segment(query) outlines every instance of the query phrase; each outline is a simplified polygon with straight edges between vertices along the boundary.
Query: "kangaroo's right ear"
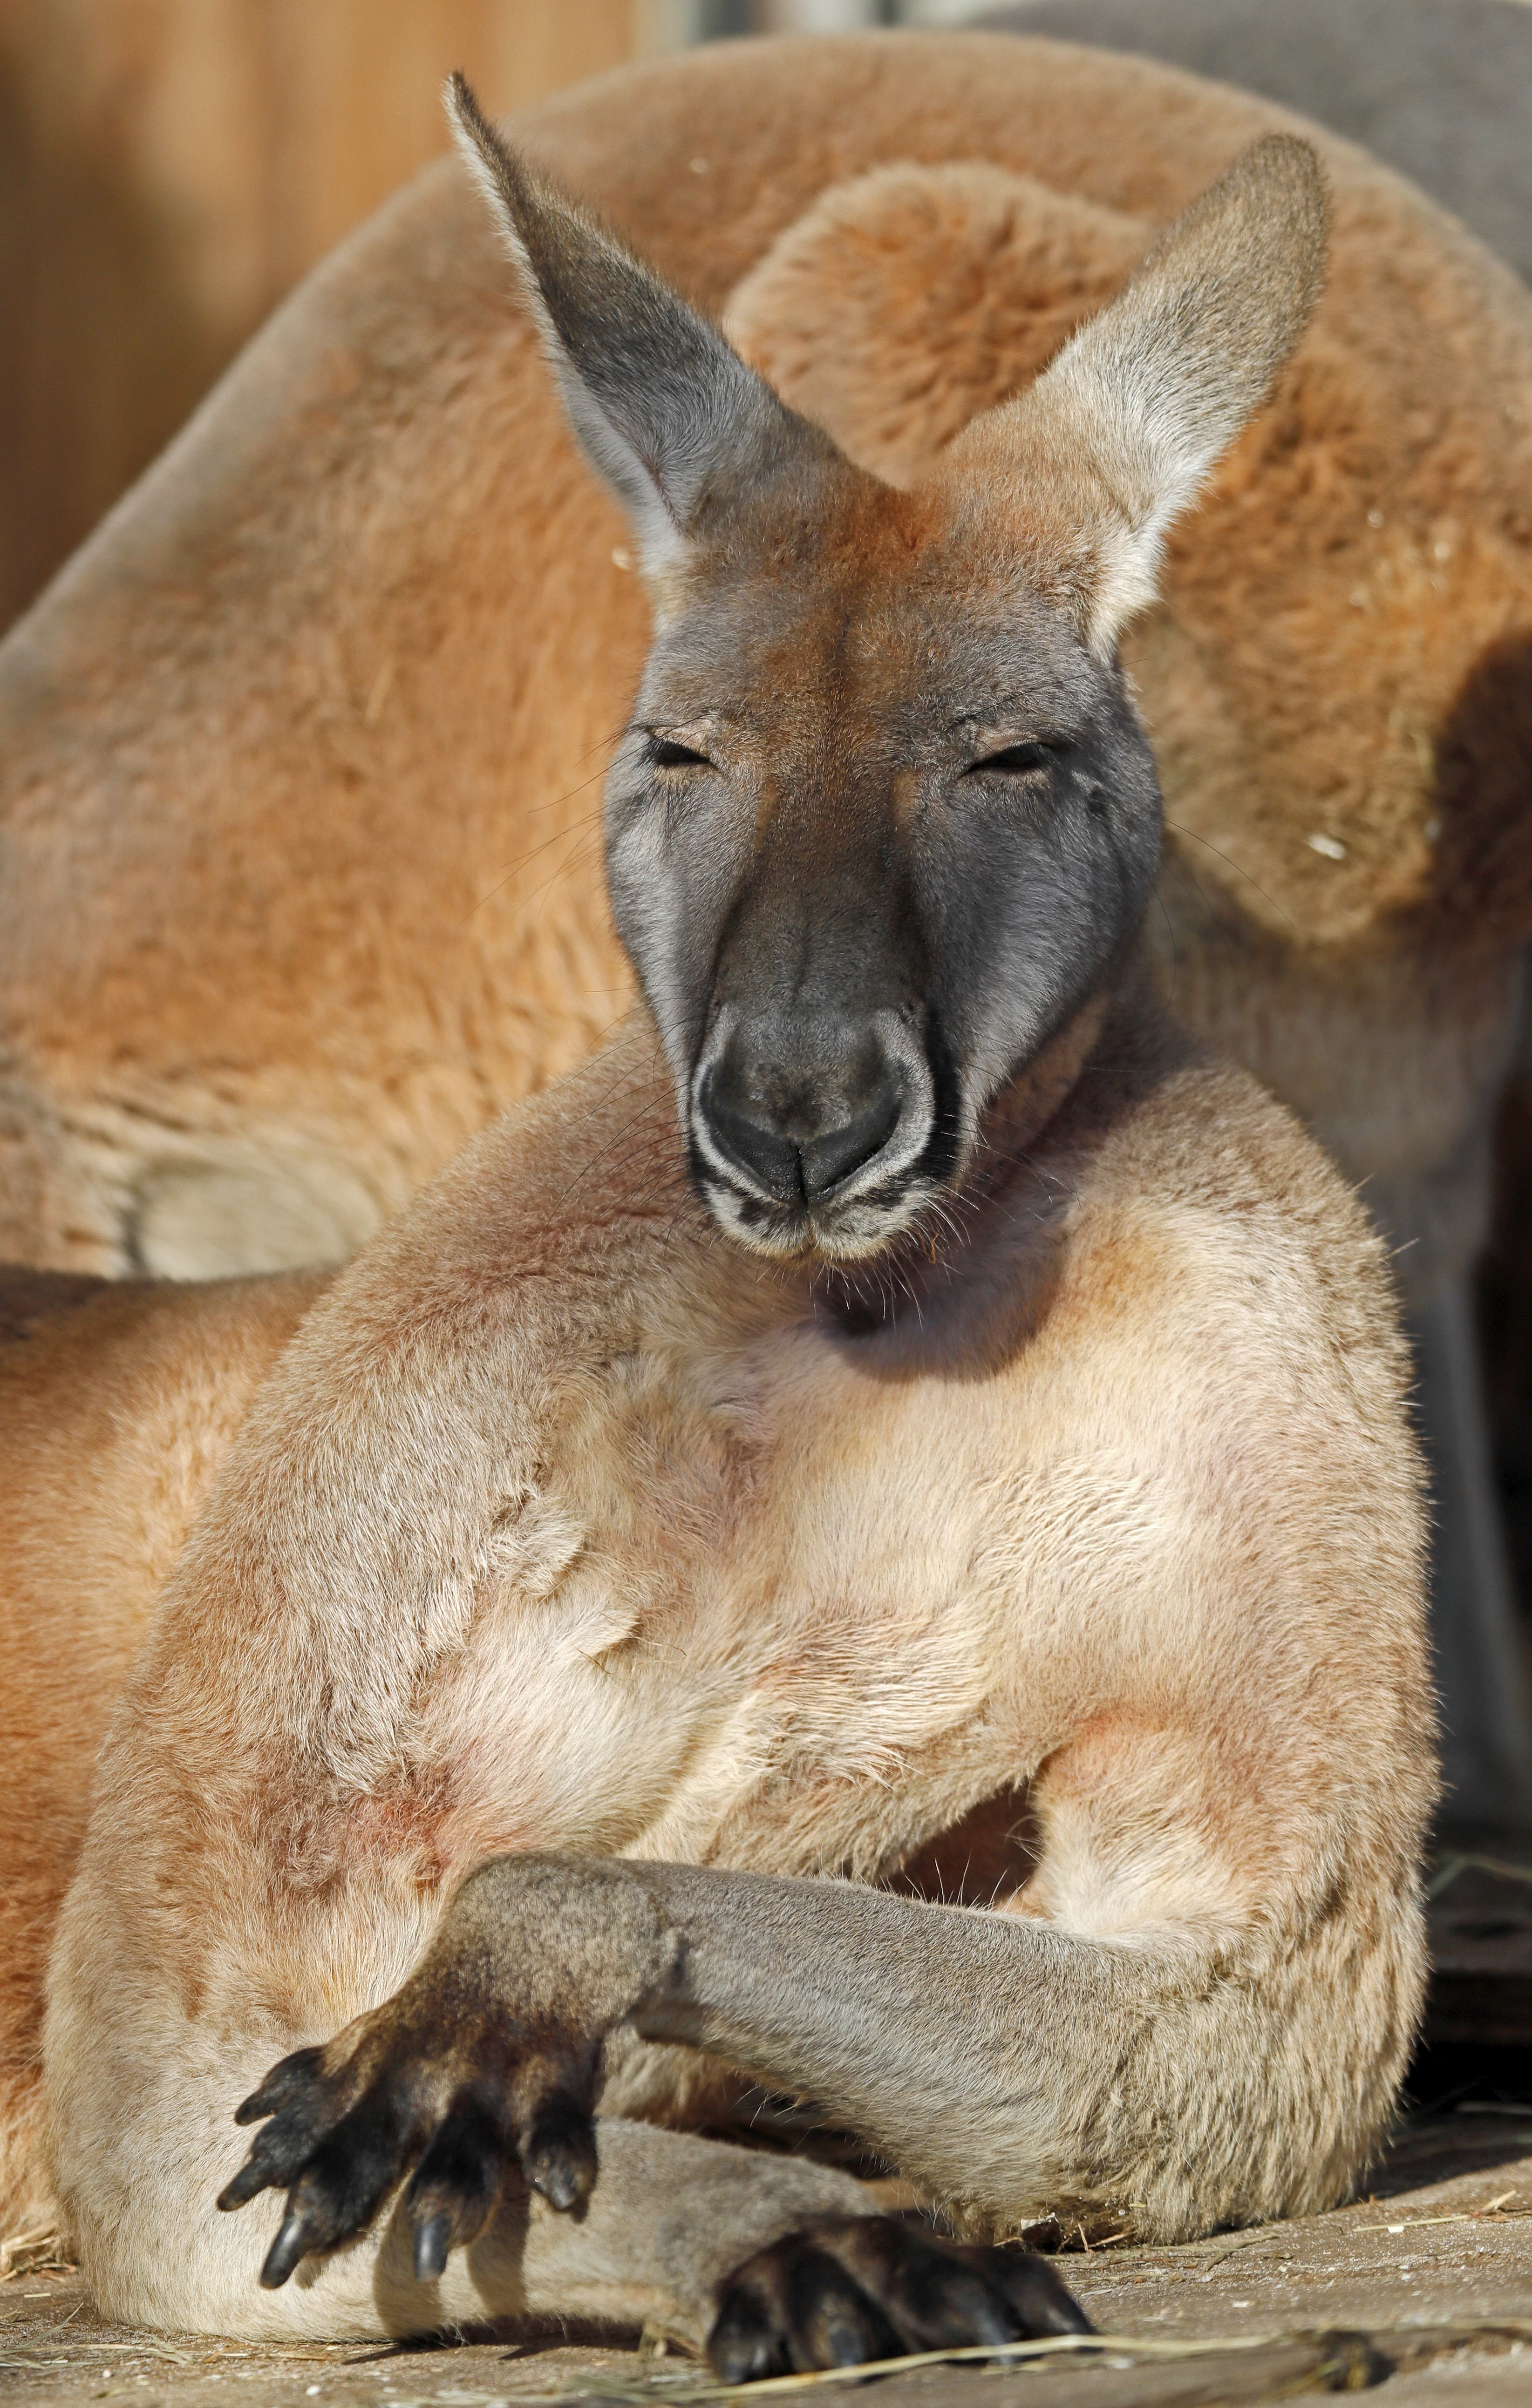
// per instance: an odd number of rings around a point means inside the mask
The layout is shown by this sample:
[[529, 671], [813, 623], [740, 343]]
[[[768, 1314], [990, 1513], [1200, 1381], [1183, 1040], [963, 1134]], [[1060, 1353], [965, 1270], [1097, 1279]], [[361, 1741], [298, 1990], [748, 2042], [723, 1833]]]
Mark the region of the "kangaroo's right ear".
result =
[[789, 411], [709, 322], [564, 196], [535, 178], [486, 122], [466, 79], [455, 73], [443, 93], [458, 150], [490, 204], [536, 313], [573, 428], [590, 460], [627, 509], [635, 528], [644, 572], [661, 580], [713, 505], [724, 504], [805, 447], [831, 449]]
[[1093, 649], [1107, 656], [1126, 621], [1152, 598], [1163, 536], [1267, 394], [1304, 330], [1323, 281], [1329, 208], [1322, 172], [1313, 147], [1299, 137], [1274, 135], [1255, 144], [1166, 230], [1119, 298], [1077, 332], [1030, 390], [976, 418], [950, 446], [938, 475], [970, 490], [1012, 494], [1037, 533], [1035, 568]]

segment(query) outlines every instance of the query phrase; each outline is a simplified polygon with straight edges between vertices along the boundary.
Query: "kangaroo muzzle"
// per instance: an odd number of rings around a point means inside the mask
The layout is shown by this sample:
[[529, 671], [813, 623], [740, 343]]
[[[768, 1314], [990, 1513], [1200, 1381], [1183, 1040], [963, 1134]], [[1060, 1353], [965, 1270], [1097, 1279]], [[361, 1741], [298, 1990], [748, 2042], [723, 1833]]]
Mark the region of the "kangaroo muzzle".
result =
[[933, 1083], [918, 1042], [900, 1014], [890, 1010], [830, 1021], [747, 1015], [736, 1006], [720, 1010], [692, 1082], [690, 1120], [695, 1166], [708, 1204], [730, 1233], [766, 1251], [797, 1253], [811, 1247], [840, 1256], [871, 1252], [905, 1226], [918, 1203], [914, 1176], [928, 1148], [933, 1119]]

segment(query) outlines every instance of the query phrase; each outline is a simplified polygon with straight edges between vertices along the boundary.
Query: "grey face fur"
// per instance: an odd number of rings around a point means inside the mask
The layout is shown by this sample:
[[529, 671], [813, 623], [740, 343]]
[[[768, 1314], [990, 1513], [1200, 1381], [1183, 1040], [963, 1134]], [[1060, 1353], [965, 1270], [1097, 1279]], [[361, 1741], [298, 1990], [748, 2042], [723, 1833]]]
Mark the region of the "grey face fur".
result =
[[485, 123], [459, 79], [449, 94], [459, 142], [507, 234], [582, 444], [631, 512], [656, 607], [658, 637], [607, 790], [607, 861], [615, 919], [666, 1045], [696, 1182], [720, 1226], [758, 1251], [851, 1260], [878, 1251], [962, 1177], [985, 1107], [1113, 975], [1146, 908], [1158, 854], [1161, 811], [1151, 756], [1116, 662], [1117, 629], [1150, 595], [1163, 532], [1270, 385], [1318, 292], [1326, 213], [1313, 152], [1282, 136], [1258, 146], [1175, 224], [1117, 303], [1074, 337], [1035, 387], [964, 433], [928, 488], [901, 494], [850, 466], [823, 434], [790, 413], [707, 322], [571, 205], [538, 185]]
[[1115, 665], [1103, 665], [1004, 561], [976, 578], [977, 529], [919, 542], [918, 513], [841, 468], [796, 543], [701, 561], [696, 590], [659, 636], [607, 788], [607, 851], [614, 911], [666, 1042], [697, 1182], [723, 1227], [763, 1251], [855, 1257], [883, 1245], [962, 1172], [984, 1105], [1110, 975], [1144, 910], [1159, 850], [1159, 796], [1149, 752]]

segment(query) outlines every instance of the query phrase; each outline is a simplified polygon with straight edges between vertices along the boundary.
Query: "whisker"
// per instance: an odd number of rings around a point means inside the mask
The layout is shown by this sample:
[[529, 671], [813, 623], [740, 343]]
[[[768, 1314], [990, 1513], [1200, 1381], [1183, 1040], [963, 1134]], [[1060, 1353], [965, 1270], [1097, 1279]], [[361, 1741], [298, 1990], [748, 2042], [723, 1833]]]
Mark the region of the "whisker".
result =
[[[556, 830], [508, 865], [503, 873], [475, 902], [462, 924], [466, 924], [532, 861], [548, 849], [571, 835], [586, 833], [601, 817], [598, 807], [571, 824]], [[556, 808], [556, 803], [570, 800], [594, 783], [605, 772], [598, 772], [544, 808]]]
[[1257, 892], [1287, 923], [1297, 934], [1297, 924], [1293, 917], [1257, 880], [1220, 848], [1183, 824], [1166, 818], [1165, 825], [1213, 853]]

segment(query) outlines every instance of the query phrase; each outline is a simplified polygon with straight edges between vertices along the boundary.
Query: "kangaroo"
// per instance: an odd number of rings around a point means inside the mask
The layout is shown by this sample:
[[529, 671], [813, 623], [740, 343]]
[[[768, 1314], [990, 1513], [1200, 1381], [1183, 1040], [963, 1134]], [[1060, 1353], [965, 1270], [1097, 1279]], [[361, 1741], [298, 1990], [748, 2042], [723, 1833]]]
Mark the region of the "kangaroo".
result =
[[[66, 1270], [195, 1278], [346, 1257], [499, 1111], [585, 1057], [628, 1009], [631, 973], [610, 923], [596, 824], [601, 774], [644, 656], [645, 601], [618, 510], [579, 467], [526, 310], [504, 303], [493, 244], [459, 176], [444, 163], [391, 203], [285, 306], [166, 455], [0, 648], [0, 1254]], [[1147, 935], [1175, 1013], [1253, 1071], [1313, 1126], [1397, 1247], [1428, 1424], [1439, 1428], [1440, 1649], [1455, 1811], [1492, 1816], [1531, 1778], [1513, 1619], [1495, 1572], [1488, 1454], [1475, 1420], [1466, 1277], [1485, 1222], [1487, 1134], [1511, 1039], [1532, 891], [1526, 828], [1532, 302], [1462, 229], [1360, 152], [1322, 135], [1334, 201], [1331, 284], [1269, 407], [1167, 537], [1158, 603], [1124, 631], [1124, 660], [1157, 751], [1168, 835]], [[671, 280], [725, 321], [788, 401], [876, 474], [905, 474], [878, 442], [893, 401], [917, 477], [963, 423], [1021, 386], [1123, 282], [1163, 225], [1244, 146], [1293, 122], [1266, 103], [1149, 64], [1052, 43], [966, 33], [709, 46], [559, 97], [523, 122], [533, 151], [643, 241]]]
[[[597, 1057], [488, 1130], [325, 1288], [272, 1302], [288, 1346], [251, 1402], [170, 1574], [101, 1754], [92, 1821], [53, 1946], [45, 2042], [51, 2165], [99, 2301], [129, 2320], [271, 2336], [397, 2333], [548, 2312], [666, 2323], [732, 2379], [1079, 2322], [1045, 2266], [997, 2245], [1052, 2214], [1170, 2239], [1341, 2198], [1387, 2128], [1423, 1990], [1418, 1854], [1434, 1784], [1418, 1471], [1383, 1248], [1340, 1179], [1286, 1111], [1166, 1020], [1139, 938], [1159, 853], [1159, 789], [1116, 646], [1152, 588], [1163, 532], [1265, 393], [1305, 322], [1322, 270], [1325, 201], [1313, 151], [1280, 136], [1244, 154], [1023, 396], [977, 419], [912, 491], [883, 484], [782, 404], [699, 313], [504, 148], [458, 84], [454, 122], [529, 294], [579, 441], [630, 513], [658, 629], [605, 796], [610, 889], [643, 1003]], [[748, 2086], [809, 2104], [905, 2176], [941, 2229], [890, 2220], [845, 2172], [710, 2140]], [[986, 1831], [995, 1872], [975, 1902], [938, 1901], [931, 1873]], [[262, 1352], [258, 1289], [210, 1301], [244, 1366]]]

